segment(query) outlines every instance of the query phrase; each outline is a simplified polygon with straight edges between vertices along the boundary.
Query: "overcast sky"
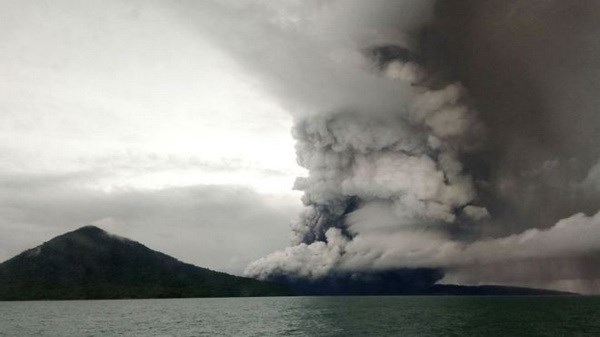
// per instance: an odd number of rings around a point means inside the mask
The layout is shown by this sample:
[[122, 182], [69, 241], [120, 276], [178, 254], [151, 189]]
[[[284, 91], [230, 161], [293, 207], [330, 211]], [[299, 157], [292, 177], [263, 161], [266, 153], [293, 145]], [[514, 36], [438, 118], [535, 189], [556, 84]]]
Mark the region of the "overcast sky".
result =
[[292, 119], [243, 68], [207, 40], [192, 20], [182, 20], [181, 11], [173, 11], [170, 1], [0, 1], [0, 261], [65, 232], [89, 224], [126, 236], [185, 261], [206, 267], [238, 273], [253, 260], [289, 243], [289, 223], [301, 207], [298, 192], [292, 191], [293, 179], [304, 172], [296, 163], [290, 131]]

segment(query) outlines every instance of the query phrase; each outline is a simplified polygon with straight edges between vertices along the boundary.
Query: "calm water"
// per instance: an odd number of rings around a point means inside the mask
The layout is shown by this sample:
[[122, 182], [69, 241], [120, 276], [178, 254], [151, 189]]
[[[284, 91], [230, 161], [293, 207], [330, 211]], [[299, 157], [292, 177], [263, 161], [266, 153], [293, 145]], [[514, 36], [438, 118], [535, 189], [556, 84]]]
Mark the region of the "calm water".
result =
[[600, 336], [600, 297], [338, 297], [332, 298], [290, 297], [284, 298], [201, 299], [25, 302], [0, 302], [0, 336], [346, 336], [472, 336], [483, 337], [500, 336]]

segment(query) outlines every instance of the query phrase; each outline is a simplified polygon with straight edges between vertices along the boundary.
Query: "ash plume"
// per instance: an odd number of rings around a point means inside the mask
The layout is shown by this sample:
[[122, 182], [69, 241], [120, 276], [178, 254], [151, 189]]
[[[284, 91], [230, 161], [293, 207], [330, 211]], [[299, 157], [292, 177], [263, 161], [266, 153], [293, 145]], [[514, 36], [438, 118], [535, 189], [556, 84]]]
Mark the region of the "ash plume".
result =
[[[426, 278], [438, 282], [437, 270], [447, 273], [441, 282], [488, 283], [552, 287], [571, 291], [600, 292], [596, 263], [600, 245], [600, 159], [598, 99], [600, 61], [600, 5], [594, 1], [522, 0], [335, 1], [215, 3], [203, 4], [203, 28], [210, 32], [214, 41], [255, 74], [293, 116], [298, 163], [308, 171], [307, 176], [298, 178], [294, 188], [301, 191], [306, 209], [292, 225], [293, 245], [249, 264], [245, 274], [264, 279], [294, 277], [318, 280], [332, 275], [383, 273], [395, 270], [424, 268], [435, 271]], [[527, 273], [500, 266], [517, 265], [534, 270], [549, 260], [560, 261], [543, 273]], [[564, 265], [576, 266], [566, 275]]]

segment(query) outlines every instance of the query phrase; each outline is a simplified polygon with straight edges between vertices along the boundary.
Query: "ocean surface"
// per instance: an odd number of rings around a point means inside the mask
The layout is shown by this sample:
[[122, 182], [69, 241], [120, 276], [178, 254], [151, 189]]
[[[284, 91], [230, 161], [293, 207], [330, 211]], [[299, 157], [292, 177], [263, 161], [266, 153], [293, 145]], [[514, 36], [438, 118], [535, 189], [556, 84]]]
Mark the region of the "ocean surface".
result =
[[491, 337], [496, 336], [600, 336], [600, 297], [288, 297], [284, 298], [240, 298], [194, 299], [68, 301], [0, 302], [0, 336], [346, 336], [461, 336]]

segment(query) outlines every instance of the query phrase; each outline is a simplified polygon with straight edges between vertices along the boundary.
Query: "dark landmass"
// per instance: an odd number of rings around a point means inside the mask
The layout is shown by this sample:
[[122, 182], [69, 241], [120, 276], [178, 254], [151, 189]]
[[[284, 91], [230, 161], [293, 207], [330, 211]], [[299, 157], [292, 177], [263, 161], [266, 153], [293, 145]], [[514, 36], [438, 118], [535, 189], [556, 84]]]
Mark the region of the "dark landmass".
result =
[[274, 277], [272, 281], [286, 285], [300, 295], [309, 296], [364, 296], [387, 295], [447, 295], [480, 296], [553, 295], [576, 295], [572, 293], [541, 289], [493, 285], [471, 286], [436, 284], [444, 275], [442, 270], [430, 268], [406, 268], [395, 270], [372, 272], [337, 273], [314, 280], [302, 279], [281, 275]]
[[315, 280], [300, 279], [283, 275], [274, 278], [268, 282], [226, 274], [184, 263], [172, 257], [150, 249], [140, 243], [108, 233], [94, 226], [87, 226], [55, 238], [35, 248], [26, 251], [0, 264], [0, 300], [56, 300], [81, 299], [172, 298], [211, 297], [278, 296], [300, 295], [309, 296], [386, 295], [563, 295], [569, 293], [537, 289], [497, 286], [465, 286], [436, 284], [443, 276], [443, 271], [429, 268], [405, 269], [366, 273], [337, 273]]
[[184, 263], [172, 257], [150, 249], [140, 243], [110, 234], [94, 226], [87, 226], [55, 238], [35, 248], [26, 251], [0, 264], [0, 300], [89, 299], [220, 297], [264, 296], [280, 296], [293, 294], [288, 288], [274, 283], [234, 276]]
[[368, 272], [339, 272], [330, 274], [317, 279], [313, 279], [297, 278], [286, 275], [279, 275], [271, 279], [272, 281], [286, 285], [299, 294], [307, 296], [326, 296], [331, 295], [335, 296], [354, 295], [372, 296], [373, 295], [406, 295], [425, 294], [439, 280], [444, 276], [443, 272], [437, 269], [421, 268], [416, 269], [403, 269], [386, 271]]

